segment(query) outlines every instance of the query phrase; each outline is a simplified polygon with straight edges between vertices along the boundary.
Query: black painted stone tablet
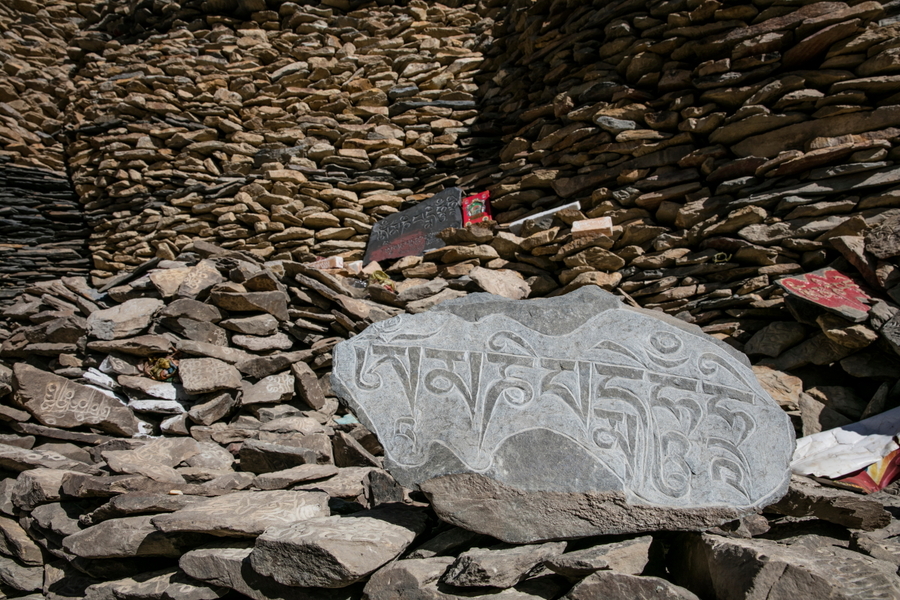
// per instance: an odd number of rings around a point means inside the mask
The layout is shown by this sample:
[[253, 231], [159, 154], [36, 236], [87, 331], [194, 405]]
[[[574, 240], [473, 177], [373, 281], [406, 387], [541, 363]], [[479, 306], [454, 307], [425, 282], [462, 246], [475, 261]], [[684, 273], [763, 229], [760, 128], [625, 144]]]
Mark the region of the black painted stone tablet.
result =
[[436, 237], [437, 233], [448, 227], [462, 227], [461, 203], [463, 191], [456, 186], [442, 191], [412, 208], [390, 215], [373, 226], [363, 263], [407, 256], [422, 255], [428, 250], [445, 246], [444, 242]]

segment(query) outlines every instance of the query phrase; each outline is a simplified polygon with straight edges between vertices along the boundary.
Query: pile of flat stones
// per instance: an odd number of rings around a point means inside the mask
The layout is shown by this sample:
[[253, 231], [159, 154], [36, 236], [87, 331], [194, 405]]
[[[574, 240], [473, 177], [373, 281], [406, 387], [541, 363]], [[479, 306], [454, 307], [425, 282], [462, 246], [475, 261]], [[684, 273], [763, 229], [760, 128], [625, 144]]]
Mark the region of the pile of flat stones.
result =
[[[795, 478], [785, 499], [757, 514], [702, 532], [668, 531], [512, 545], [441, 522], [423, 493], [402, 488], [387, 472], [381, 442], [339, 403], [331, 387], [332, 348], [377, 322], [484, 291], [516, 301], [560, 295], [599, 285], [629, 303], [678, 317], [750, 356], [759, 381], [805, 436], [900, 406], [900, 240], [900, 75], [895, 2], [723, 3], [712, 0], [498, 2], [207, 0], [123, 2], [13, 1], [0, 4], [0, 279], [4, 287], [0, 347], [0, 591], [8, 597], [114, 600], [180, 598], [493, 598], [501, 600], [618, 597], [797, 599], [797, 591], [834, 598], [900, 598], [897, 486], [866, 497]], [[374, 223], [452, 185], [491, 193], [495, 221], [440, 233], [446, 246], [415, 256], [359, 267]], [[826, 268], [855, 277], [870, 305], [865, 315], [808, 302], [777, 282]], [[574, 223], [607, 216], [613, 228], [576, 236]], [[345, 259], [348, 269], [320, 270], [309, 263], [326, 255]]]
[[68, 43], [78, 30], [89, 23], [90, 4], [56, 1], [38, 3], [27, 0], [18, 0], [0, 5], [0, 61], [3, 67], [0, 71], [0, 261], [0, 302], [6, 303], [32, 282], [57, 278], [63, 274], [87, 274], [91, 266], [86, 243], [89, 231], [85, 228], [82, 205], [65, 171], [63, 127], [63, 111], [74, 88], [69, 78], [71, 69], [67, 52]]
[[[384, 468], [382, 444], [333, 396], [330, 379], [333, 345], [377, 322], [409, 310], [413, 312], [474, 287], [479, 272], [447, 282], [436, 278], [388, 291], [378, 277], [367, 285], [367, 274], [319, 270], [291, 261], [261, 262], [256, 256], [197, 241], [194, 252], [173, 261], [154, 261], [98, 290], [77, 276], [32, 285], [5, 312], [0, 374], [0, 469], [0, 589], [10, 597], [115, 599], [216, 598], [235, 593], [252, 598], [444, 598], [471, 597], [524, 599], [634, 597], [652, 590], [672, 598], [742, 598], [762, 584], [792, 590], [796, 578], [845, 593], [844, 597], [890, 597], [900, 593], [894, 512], [900, 502], [886, 491], [868, 498], [796, 478], [784, 500], [768, 509], [703, 533], [660, 532], [512, 545], [438, 521], [425, 495], [401, 487]], [[760, 380], [773, 396], [800, 393], [799, 379], [783, 376]], [[507, 282], [483, 279], [484, 287], [502, 293]], [[767, 574], [774, 561], [784, 572], [774, 584]], [[789, 597], [775, 589], [771, 598]]]

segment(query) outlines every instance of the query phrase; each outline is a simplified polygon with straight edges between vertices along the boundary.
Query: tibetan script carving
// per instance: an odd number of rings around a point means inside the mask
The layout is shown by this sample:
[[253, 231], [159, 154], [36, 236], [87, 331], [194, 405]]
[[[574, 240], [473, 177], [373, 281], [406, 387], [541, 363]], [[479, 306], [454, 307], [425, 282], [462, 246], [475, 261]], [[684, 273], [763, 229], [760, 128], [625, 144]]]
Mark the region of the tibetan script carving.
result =
[[448, 227], [461, 227], [462, 223], [461, 201], [463, 192], [460, 188], [452, 187], [444, 190], [410, 209], [390, 215], [373, 226], [364, 260], [365, 263], [406, 256], [421, 255], [426, 251], [444, 246], [443, 241], [436, 237], [437, 233]]
[[335, 347], [333, 381], [337, 392], [384, 444], [388, 467], [399, 482], [411, 487], [429, 478], [454, 473], [477, 473], [526, 491], [618, 491], [637, 503], [683, 507], [722, 505], [742, 507], [754, 505], [785, 485], [794, 436], [783, 412], [763, 391], [748, 366], [711, 339], [640, 311], [607, 307], [586, 316], [581, 324], [562, 335], [543, 332], [508, 314], [482, 314], [470, 320], [444, 311], [398, 317], [374, 324], [362, 334]]

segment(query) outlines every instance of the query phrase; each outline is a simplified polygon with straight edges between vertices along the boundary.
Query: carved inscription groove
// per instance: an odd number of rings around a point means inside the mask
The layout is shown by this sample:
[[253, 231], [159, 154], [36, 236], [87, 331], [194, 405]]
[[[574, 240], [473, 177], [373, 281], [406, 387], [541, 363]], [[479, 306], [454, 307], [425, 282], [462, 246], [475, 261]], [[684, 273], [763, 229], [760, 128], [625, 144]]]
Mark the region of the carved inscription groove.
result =
[[[466, 470], [494, 477], [502, 470], [497, 453], [529, 453], [527, 442], [516, 446], [516, 439], [544, 429], [591, 458], [608, 483], [645, 503], [687, 506], [726, 502], [739, 506], [751, 506], [768, 484], [759, 482], [766, 442], [762, 433], [769, 422], [783, 417], [749, 371], [742, 372], [724, 350], [692, 336], [665, 323], [643, 315], [633, 316], [632, 331], [616, 331], [615, 310], [598, 314], [567, 336], [543, 335], [505, 316], [493, 315], [472, 323], [447, 314], [428, 315], [414, 334], [400, 328], [399, 318], [377, 323], [335, 354], [335, 369], [357, 406], [353, 407], [383, 441], [388, 458], [402, 469], [424, 469], [438, 446], [453, 454]], [[547, 491], [571, 491], [569, 482], [551, 481], [542, 484]]]
[[108, 404], [96, 401], [90, 394], [78, 394], [74, 384], [67, 382], [54, 382], [47, 383], [39, 410], [43, 421], [48, 425], [52, 426], [72, 418], [81, 423], [91, 424], [100, 422], [110, 416], [111, 408]]
[[461, 203], [462, 191], [458, 188], [448, 188], [411, 208], [389, 216], [373, 225], [364, 262], [414, 255], [420, 255], [425, 251], [443, 246], [443, 242], [436, 237], [436, 233], [448, 227], [460, 227], [462, 223]]

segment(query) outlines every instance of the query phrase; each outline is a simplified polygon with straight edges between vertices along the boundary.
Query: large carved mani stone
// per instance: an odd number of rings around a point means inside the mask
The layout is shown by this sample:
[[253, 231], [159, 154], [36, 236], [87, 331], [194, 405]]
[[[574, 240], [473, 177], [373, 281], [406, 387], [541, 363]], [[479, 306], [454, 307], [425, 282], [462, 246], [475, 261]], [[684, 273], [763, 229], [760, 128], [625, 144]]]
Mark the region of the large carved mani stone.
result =
[[687, 324], [660, 313], [625, 307], [612, 295], [590, 285], [562, 297], [517, 302], [482, 293], [446, 302], [429, 312], [383, 320], [335, 348], [332, 384], [338, 395], [378, 437], [385, 449], [385, 466], [402, 486], [424, 490], [442, 520], [513, 543], [668, 529], [701, 530], [748, 514], [779, 500], [787, 490], [794, 435], [787, 416], [759, 385], [745, 356]]

